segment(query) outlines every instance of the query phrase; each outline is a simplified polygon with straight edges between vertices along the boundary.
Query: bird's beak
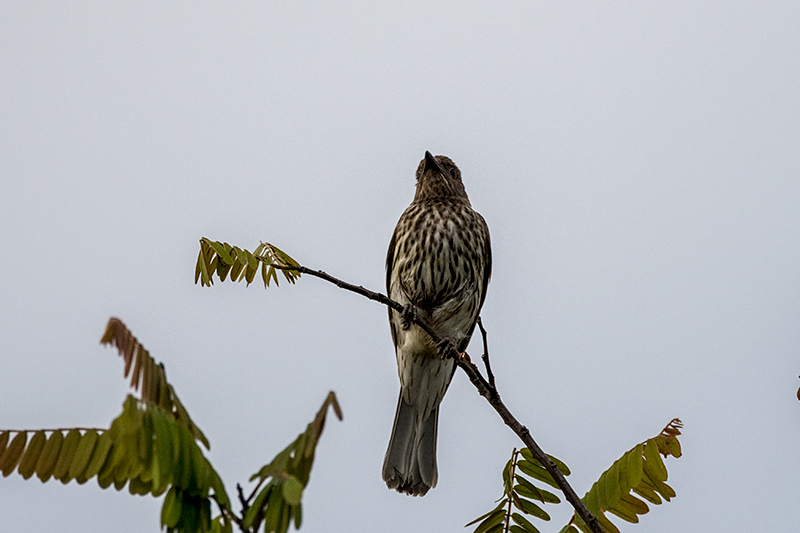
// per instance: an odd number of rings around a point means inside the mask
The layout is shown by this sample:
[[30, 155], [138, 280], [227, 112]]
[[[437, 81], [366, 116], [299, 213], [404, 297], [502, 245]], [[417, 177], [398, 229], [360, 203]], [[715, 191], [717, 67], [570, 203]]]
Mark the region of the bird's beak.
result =
[[423, 170], [423, 174], [429, 170], [434, 170], [444, 175], [444, 171], [439, 163], [429, 151], [425, 151], [425, 162]]

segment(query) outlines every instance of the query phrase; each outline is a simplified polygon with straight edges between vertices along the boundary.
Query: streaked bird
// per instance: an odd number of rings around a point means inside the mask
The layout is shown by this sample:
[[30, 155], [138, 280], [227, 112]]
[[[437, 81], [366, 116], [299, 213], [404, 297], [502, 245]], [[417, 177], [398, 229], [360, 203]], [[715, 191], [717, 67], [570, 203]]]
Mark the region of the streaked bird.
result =
[[389, 488], [411, 495], [423, 495], [437, 483], [436, 445], [439, 407], [456, 368], [455, 360], [442, 358], [430, 336], [409, 320], [414, 306], [426, 317], [438, 335], [453, 342], [460, 354], [466, 349], [484, 301], [491, 272], [491, 255], [489, 231], [484, 219], [471, 208], [458, 168], [447, 156], [433, 156], [427, 151], [416, 172], [416, 191], [413, 201], [399, 219], [390, 243], [387, 258], [387, 292], [389, 297], [406, 306], [404, 314], [389, 309], [390, 330], [395, 348], [401, 387], [392, 433], [383, 467], [383, 477]]

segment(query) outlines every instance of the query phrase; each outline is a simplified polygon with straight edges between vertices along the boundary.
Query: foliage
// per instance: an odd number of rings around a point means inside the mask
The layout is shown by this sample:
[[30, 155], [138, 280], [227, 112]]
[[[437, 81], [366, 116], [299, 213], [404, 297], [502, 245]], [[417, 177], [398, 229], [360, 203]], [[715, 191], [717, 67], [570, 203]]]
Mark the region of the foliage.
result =
[[[219, 475], [205, 456], [198, 442], [209, 448], [207, 438], [191, 419], [166, 378], [164, 366], [156, 362], [119, 319], [111, 318], [101, 342], [116, 346], [125, 363], [125, 376], [131, 375], [131, 386], [141, 397], [128, 396], [123, 405], [123, 411], [112, 423], [109, 429], [79, 428], [28, 430], [0, 430], [0, 470], [6, 477], [15, 470], [27, 480], [35, 473], [43, 483], [55, 478], [65, 484], [74, 479], [80, 485], [94, 477], [103, 489], [114, 486], [119, 491], [127, 485], [131, 494], [160, 496], [166, 492], [161, 513], [161, 525], [170, 533], [230, 533], [233, 521], [244, 531], [255, 532], [264, 518], [269, 522], [276, 514], [280, 519], [285, 509], [291, 509], [296, 529], [300, 527], [300, 509], [303, 488], [307, 485], [317, 443], [323, 428], [328, 406], [332, 406], [341, 420], [341, 412], [333, 392], [329, 393], [320, 411], [304, 433], [255, 476], [262, 480], [273, 477], [267, 488], [278, 487], [277, 493], [257, 500], [248, 510], [256, 509], [255, 520], [236, 516]], [[212, 518], [212, 499], [220, 512]], [[284, 527], [266, 530], [286, 532], [288, 521]]]
[[153, 403], [170, 413], [184, 426], [208, 449], [210, 448], [207, 438], [192, 421], [183, 405], [178, 398], [172, 386], [166, 381], [166, 372], [163, 364], [157, 364], [145, 349], [118, 318], [112, 317], [109, 321], [106, 330], [101, 339], [101, 344], [115, 346], [125, 363], [124, 376], [131, 376], [130, 387], [136, 391], [140, 391], [141, 401]]
[[[667, 471], [660, 455], [680, 457], [681, 453], [678, 437], [682, 424], [680, 420], [674, 418], [658, 436], [639, 444], [627, 452], [606, 471], [601, 476], [582, 500], [607, 533], [619, 533], [618, 529], [603, 513], [609, 512], [631, 523], [638, 523], [638, 516], [649, 512], [647, 504], [629, 493], [632, 491], [653, 504], [661, 504], [659, 495], [668, 501], [675, 496], [674, 490], [666, 483]], [[520, 473], [559, 489], [554, 479], [532, 455], [527, 448], [512, 451], [512, 456], [503, 469], [504, 494], [495, 508], [466, 525], [479, 524], [473, 533], [538, 533], [539, 531], [523, 514], [549, 521], [549, 515], [531, 499], [544, 503], [560, 503], [558, 496], [536, 486]], [[591, 532], [589, 528], [575, 513], [569, 523], [559, 533]], [[548, 455], [566, 477], [570, 472], [564, 463]]]
[[[521, 450], [513, 449], [511, 458], [504, 467], [502, 474], [504, 489], [504, 494], [495, 508], [466, 525], [465, 528], [479, 522], [474, 533], [493, 533], [502, 532], [525, 533], [539, 533], [539, 531], [524, 515], [530, 516], [549, 521], [550, 517], [547, 512], [530, 499], [534, 499], [542, 503], [560, 503], [559, 497], [549, 491], [539, 488], [531, 481], [525, 475], [558, 489], [558, 485], [548, 471], [533, 456], [527, 447]], [[548, 455], [564, 476], [568, 476], [570, 472], [567, 466], [561, 461]]]
[[[639, 523], [638, 515], [645, 514], [650, 510], [645, 502], [631, 494], [631, 490], [652, 505], [662, 504], [661, 497], [668, 502], [676, 493], [666, 482], [668, 474], [661, 456], [681, 457], [681, 449], [678, 437], [683, 424], [679, 419], [673, 419], [662, 431], [659, 435], [639, 444], [627, 452], [599, 477], [582, 500], [608, 533], [619, 533], [618, 529], [604, 513], [609, 512], [630, 523]], [[590, 530], [577, 515], [573, 515], [569, 524], [562, 529], [560, 533], [578, 533], [578, 529], [585, 532]]]
[[261, 274], [265, 287], [268, 287], [271, 279], [278, 285], [278, 279], [276, 271], [280, 269], [287, 282], [294, 283], [300, 276], [299, 271], [275, 268], [299, 266], [299, 264], [287, 254], [271, 244], [262, 242], [252, 253], [247, 250], [222, 242], [201, 238], [200, 243], [200, 250], [196, 266], [195, 283], [199, 280], [202, 286], [209, 286], [213, 284], [213, 277], [215, 273], [222, 282], [229, 274], [231, 281], [239, 282], [243, 279], [249, 284], [254, 280], [261, 262]]
[[318, 439], [322, 432], [329, 406], [332, 407], [338, 419], [342, 421], [342, 413], [334, 394], [330, 392], [315, 418], [297, 438], [271, 461], [250, 478], [250, 481], [259, 480], [256, 490], [267, 480], [266, 486], [258, 493], [253, 503], [244, 514], [244, 528], [257, 530], [263, 520], [265, 533], [283, 533], [287, 531], [290, 521], [294, 521], [295, 528], [299, 530], [302, 519], [302, 493], [308, 482]]

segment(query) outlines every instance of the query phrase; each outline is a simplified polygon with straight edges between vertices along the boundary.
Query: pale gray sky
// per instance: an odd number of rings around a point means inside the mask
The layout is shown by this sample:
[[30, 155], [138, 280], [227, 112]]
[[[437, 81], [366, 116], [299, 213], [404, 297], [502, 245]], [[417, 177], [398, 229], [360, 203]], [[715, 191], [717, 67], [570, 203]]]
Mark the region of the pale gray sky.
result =
[[[439, 486], [422, 499], [387, 491], [380, 474], [399, 387], [385, 309], [311, 278], [276, 289], [223, 284], [205, 290], [192, 283], [200, 236], [254, 248], [261, 239], [274, 243], [307, 265], [383, 292], [385, 252], [394, 224], [413, 196], [414, 172], [426, 149], [457, 162], [473, 205], [486, 218], [492, 233], [495, 269], [483, 313], [501, 395], [546, 450], [569, 463], [580, 495], [623, 451], [658, 432], [674, 416], [685, 421], [684, 458], [666, 462], [678, 497], [622, 531], [789, 531], [797, 518], [800, 435], [800, 238], [800, 4], [793, 2], [578, 2], [540, 3], [414, 2], [11, 2], [0, 8], [0, 280], [0, 428], [106, 426], [119, 413], [127, 388], [117, 356], [97, 343], [109, 316], [119, 316], [166, 367], [169, 379], [212, 444], [211, 457], [230, 493], [304, 429], [331, 388], [337, 392], [346, 420], [327, 425], [304, 501], [304, 532], [384, 531], [459, 531], [501, 495], [500, 471], [517, 441], [459, 372], [444, 401], [439, 428]], [[0, 480], [0, 514], [6, 531], [157, 531], [161, 501], [83, 485], [24, 481], [16, 474]], [[557, 531], [571, 512], [561, 505], [541, 531]]]

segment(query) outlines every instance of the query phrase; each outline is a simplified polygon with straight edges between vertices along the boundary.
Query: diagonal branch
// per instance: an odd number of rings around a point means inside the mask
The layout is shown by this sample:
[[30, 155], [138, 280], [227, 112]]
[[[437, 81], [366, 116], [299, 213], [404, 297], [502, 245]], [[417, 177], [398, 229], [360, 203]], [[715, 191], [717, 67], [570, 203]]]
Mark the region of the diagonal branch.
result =
[[[485, 397], [506, 424], [522, 441], [532, 454], [552, 476], [576, 512], [593, 533], [604, 533], [603, 528], [583, 503], [557, 467], [533, 439], [528, 429], [518, 421], [501, 400], [499, 393], [494, 385], [494, 377], [488, 367], [488, 350], [485, 343], [485, 333], [481, 324], [480, 328], [484, 337], [484, 349], [489, 381], [484, 378], [466, 352], [455, 357], [456, 363], [466, 374], [481, 396]], [[403, 312], [403, 305], [382, 294], [348, 283], [320, 270], [314, 270], [300, 265], [296, 266], [282, 265], [270, 261], [270, 266], [282, 270], [294, 271], [316, 277], [334, 284], [338, 287], [360, 295], [383, 304], [399, 312]], [[412, 321], [425, 331], [440, 348], [440, 354], [447, 356], [458, 353], [453, 343], [442, 343], [442, 339], [432, 328], [424, 317], [424, 313], [415, 313]], [[262, 261], [269, 261], [265, 258], [257, 258]]]

